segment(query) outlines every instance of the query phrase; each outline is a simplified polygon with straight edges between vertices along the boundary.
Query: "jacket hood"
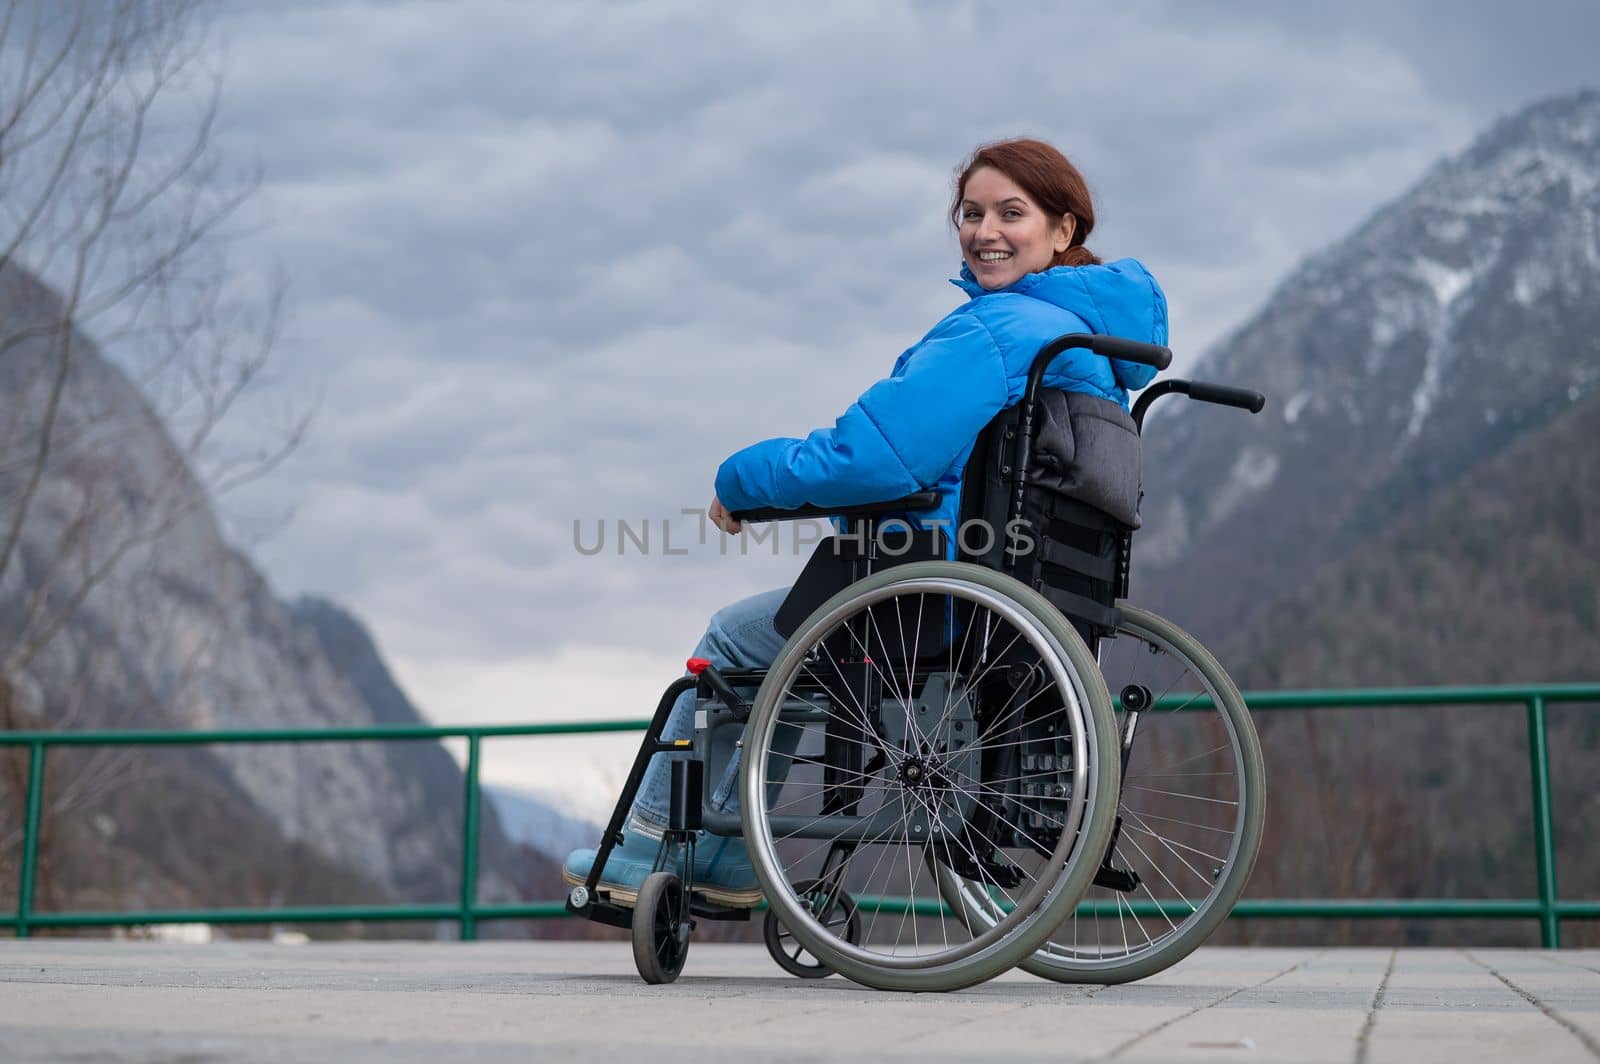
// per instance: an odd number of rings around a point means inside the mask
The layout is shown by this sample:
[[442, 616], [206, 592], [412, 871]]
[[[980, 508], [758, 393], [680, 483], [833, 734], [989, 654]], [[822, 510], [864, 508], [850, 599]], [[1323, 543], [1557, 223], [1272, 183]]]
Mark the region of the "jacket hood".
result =
[[951, 281], [974, 299], [1003, 292], [1019, 294], [1054, 304], [1080, 317], [1094, 334], [1115, 336], [1164, 345], [1168, 339], [1166, 298], [1148, 269], [1136, 259], [1126, 258], [1100, 265], [1056, 267], [1043, 272], [1027, 274], [1006, 288], [991, 291], [980, 286], [964, 262], [959, 277]]

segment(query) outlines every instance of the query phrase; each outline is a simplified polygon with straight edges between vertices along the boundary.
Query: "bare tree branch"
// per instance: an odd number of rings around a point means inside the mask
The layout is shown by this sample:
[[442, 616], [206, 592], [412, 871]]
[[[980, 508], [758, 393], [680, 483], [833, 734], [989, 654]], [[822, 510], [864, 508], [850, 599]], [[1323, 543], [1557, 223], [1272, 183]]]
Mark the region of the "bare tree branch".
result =
[[[122, 717], [163, 717], [168, 706], [206, 677], [216, 625], [199, 625], [178, 606], [157, 609], [133, 600], [175, 573], [201, 581], [169, 556], [174, 532], [209, 517], [213, 497], [269, 472], [301, 443], [311, 415], [295, 417], [268, 441], [241, 445], [235, 425], [271, 361], [283, 307], [283, 285], [240, 287], [221, 249], [226, 227], [259, 187], [259, 175], [226, 169], [216, 149], [222, 80], [208, 64], [207, 0], [0, 0], [0, 415], [0, 728], [109, 724]], [[70, 770], [52, 769], [47, 811], [55, 816], [99, 802], [119, 788], [149, 779], [149, 759], [109, 749], [69, 758]], [[104, 703], [124, 649], [84, 635], [87, 624], [126, 624], [167, 667], [149, 691], [118, 691], [114, 707]], [[26, 751], [2, 751], [0, 763], [0, 855], [16, 840], [11, 824], [26, 777]], [[144, 398], [129, 402], [129, 380]]]

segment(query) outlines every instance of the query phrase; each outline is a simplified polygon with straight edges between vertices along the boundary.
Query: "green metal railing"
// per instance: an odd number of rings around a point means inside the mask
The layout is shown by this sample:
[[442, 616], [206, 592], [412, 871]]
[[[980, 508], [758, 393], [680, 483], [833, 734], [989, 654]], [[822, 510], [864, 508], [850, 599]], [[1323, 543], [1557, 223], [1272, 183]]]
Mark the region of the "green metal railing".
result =
[[[457, 922], [461, 939], [474, 939], [480, 921], [568, 916], [562, 901], [490, 905], [477, 901], [480, 806], [480, 750], [483, 739], [639, 731], [649, 722], [642, 720], [463, 727], [389, 726], [340, 729], [271, 729], [188, 731], [0, 732], [0, 746], [29, 748], [29, 766], [16, 915], [0, 918], [0, 929], [9, 926], [18, 937], [27, 937], [32, 929], [182, 923], [238, 924], [447, 920]], [[435, 904], [113, 912], [36, 912], [33, 906], [47, 750], [59, 746], [121, 746], [437, 740], [467, 740], [459, 897], [455, 904]], [[1261, 899], [1240, 901], [1231, 912], [1234, 918], [1537, 919], [1544, 947], [1559, 948], [1562, 919], [1600, 919], [1600, 900], [1563, 901], [1558, 897], [1546, 718], [1547, 708], [1560, 703], [1600, 703], [1600, 683], [1588, 684], [1326, 690], [1251, 693], [1245, 698], [1252, 711], [1502, 704], [1524, 706], [1528, 730], [1537, 897], [1517, 899]], [[1137, 915], [1186, 914], [1183, 903], [1131, 902]], [[869, 907], [904, 912], [907, 898], [861, 899]], [[916, 901], [909, 906], [914, 912], [937, 912], [937, 901]], [[1184, 695], [1181, 705], [1206, 709], [1210, 700]], [[1155, 708], [1178, 708], [1176, 699], [1158, 700]]]

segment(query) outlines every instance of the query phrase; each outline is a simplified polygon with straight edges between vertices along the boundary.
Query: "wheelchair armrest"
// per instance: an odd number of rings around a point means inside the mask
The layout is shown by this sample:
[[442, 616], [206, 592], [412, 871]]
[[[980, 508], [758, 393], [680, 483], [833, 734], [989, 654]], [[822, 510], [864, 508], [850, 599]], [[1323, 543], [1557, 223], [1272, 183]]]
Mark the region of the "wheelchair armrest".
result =
[[822, 517], [857, 518], [889, 513], [912, 512], [931, 509], [937, 505], [940, 497], [937, 491], [922, 491], [895, 500], [842, 507], [807, 505], [791, 509], [773, 508], [758, 508], [730, 513], [733, 519], [742, 522], [761, 522]]

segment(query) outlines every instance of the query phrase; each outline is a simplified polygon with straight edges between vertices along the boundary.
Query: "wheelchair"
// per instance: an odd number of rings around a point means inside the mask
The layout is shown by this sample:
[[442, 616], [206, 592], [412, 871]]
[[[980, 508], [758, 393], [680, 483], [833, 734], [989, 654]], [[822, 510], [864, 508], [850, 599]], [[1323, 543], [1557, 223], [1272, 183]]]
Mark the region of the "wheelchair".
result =
[[[959, 990], [1018, 966], [1045, 979], [1110, 984], [1148, 977], [1188, 955], [1221, 923], [1244, 888], [1260, 845], [1266, 791], [1261, 751], [1250, 716], [1234, 684], [1209, 652], [1174, 624], [1125, 601], [1137, 504], [1137, 441], [1151, 403], [1168, 394], [1260, 412], [1259, 393], [1202, 382], [1163, 380], [1144, 390], [1130, 414], [1109, 402], [1133, 438], [1132, 480], [1094, 489], [1095, 456], [1060, 445], [1076, 428], [1073, 397], [1041, 387], [1047, 364], [1071, 346], [1166, 369], [1168, 349], [1113, 337], [1068, 333], [1035, 355], [1022, 402], [999, 413], [976, 441], [965, 471], [954, 561], [940, 529], [914, 529], [896, 515], [936, 506], [932, 491], [868, 506], [744, 511], [741, 522], [831, 516], [842, 532], [819, 545], [776, 618], [788, 641], [767, 670], [722, 670], [700, 659], [662, 695], [584, 883], [569, 892], [568, 911], [630, 931], [637, 969], [646, 983], [671, 983], [681, 972], [697, 920], [749, 920], [756, 909], [714, 903], [694, 888], [695, 848], [699, 833], [743, 837], [765, 900], [763, 937], [774, 960], [789, 973], [810, 979], [837, 973], [869, 987], [904, 991]], [[631, 908], [598, 883], [652, 758], [671, 758], [670, 823]], [[662, 739], [675, 700], [695, 690], [694, 737]], [[1079, 450], [1102, 428], [1085, 420]]]

